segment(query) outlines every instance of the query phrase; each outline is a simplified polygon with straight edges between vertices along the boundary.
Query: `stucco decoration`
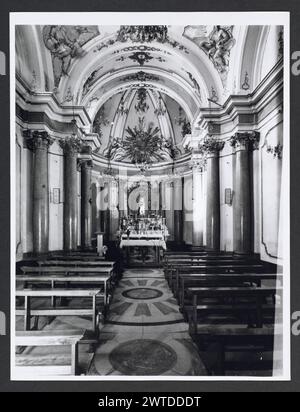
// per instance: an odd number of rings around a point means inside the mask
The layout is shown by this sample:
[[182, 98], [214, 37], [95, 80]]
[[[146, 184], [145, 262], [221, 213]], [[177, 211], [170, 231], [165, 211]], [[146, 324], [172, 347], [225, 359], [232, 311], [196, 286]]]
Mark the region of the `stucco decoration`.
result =
[[219, 74], [224, 84], [225, 80], [226, 82], [229, 65], [230, 51], [235, 44], [235, 40], [232, 34], [233, 26], [215, 26], [211, 29], [207, 26], [200, 25], [202, 26], [186, 26], [184, 30], [183, 36], [189, 39], [205, 52], [214, 65]]
[[43, 27], [43, 38], [45, 46], [51, 53], [54, 75], [55, 87], [58, 87], [61, 77], [68, 74], [72, 58], [82, 57], [85, 53], [82, 47], [84, 45], [91, 39], [95, 37], [99, 34], [98, 26], [57, 26], [47, 25]]

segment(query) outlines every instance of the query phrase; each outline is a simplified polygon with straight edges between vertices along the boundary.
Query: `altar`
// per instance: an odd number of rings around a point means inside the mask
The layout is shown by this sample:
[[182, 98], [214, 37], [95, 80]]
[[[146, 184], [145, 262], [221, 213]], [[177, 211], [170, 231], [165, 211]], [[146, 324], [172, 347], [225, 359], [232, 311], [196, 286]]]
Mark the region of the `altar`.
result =
[[159, 266], [164, 252], [166, 249], [166, 242], [168, 234], [168, 230], [165, 224], [165, 220], [159, 216], [144, 218], [134, 218], [124, 219], [121, 225], [120, 236], [120, 242], [119, 246], [123, 253], [124, 259], [128, 267], [129, 266], [145, 266], [143, 265]]

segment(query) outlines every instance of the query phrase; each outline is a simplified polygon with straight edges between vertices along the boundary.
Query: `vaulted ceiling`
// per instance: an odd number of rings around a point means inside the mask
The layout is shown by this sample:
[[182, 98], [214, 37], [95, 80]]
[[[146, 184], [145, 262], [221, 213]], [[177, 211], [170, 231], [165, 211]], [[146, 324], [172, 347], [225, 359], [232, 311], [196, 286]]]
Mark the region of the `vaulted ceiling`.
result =
[[[138, 119], [143, 117], [146, 123], [159, 128], [163, 137], [171, 140], [183, 154], [184, 149], [181, 145], [182, 137], [189, 132], [189, 122], [193, 130], [200, 108], [223, 103], [230, 94], [247, 94], [252, 91], [280, 57], [280, 38], [281, 28], [273, 26], [16, 26], [16, 71], [36, 93], [53, 93], [62, 107], [84, 107], [90, 119], [90, 132], [97, 132], [101, 140], [101, 151], [105, 151], [111, 139], [123, 137], [126, 129], [137, 124]], [[272, 57], [267, 46], [271, 42], [274, 47], [269, 49], [274, 51]]]

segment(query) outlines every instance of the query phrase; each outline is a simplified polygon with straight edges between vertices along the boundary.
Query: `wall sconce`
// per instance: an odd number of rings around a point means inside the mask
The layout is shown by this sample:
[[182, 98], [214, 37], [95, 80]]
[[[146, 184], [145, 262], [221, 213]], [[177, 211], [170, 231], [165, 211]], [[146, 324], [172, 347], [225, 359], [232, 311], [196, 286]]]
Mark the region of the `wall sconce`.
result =
[[61, 203], [60, 188], [53, 188], [50, 192], [50, 202], [54, 204], [59, 204]]
[[225, 188], [225, 204], [232, 206], [230, 205], [232, 205], [232, 201], [233, 193], [231, 189], [232, 188]]

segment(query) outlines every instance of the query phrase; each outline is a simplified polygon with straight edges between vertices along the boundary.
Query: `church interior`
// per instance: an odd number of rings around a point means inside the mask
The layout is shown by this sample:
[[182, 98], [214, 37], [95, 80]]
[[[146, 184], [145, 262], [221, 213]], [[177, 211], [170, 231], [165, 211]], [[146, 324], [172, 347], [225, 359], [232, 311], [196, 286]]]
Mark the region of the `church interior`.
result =
[[280, 375], [282, 368], [283, 278], [283, 210], [282, 206], [283, 134], [283, 26], [87, 26], [15, 25], [15, 249], [16, 271], [13, 283], [15, 312], [14, 367], [16, 376], [39, 378], [67, 376], [93, 377], [122, 376], [208, 377], [213, 376], [270, 377]]

